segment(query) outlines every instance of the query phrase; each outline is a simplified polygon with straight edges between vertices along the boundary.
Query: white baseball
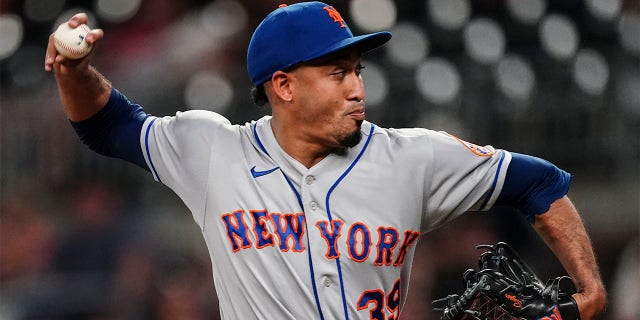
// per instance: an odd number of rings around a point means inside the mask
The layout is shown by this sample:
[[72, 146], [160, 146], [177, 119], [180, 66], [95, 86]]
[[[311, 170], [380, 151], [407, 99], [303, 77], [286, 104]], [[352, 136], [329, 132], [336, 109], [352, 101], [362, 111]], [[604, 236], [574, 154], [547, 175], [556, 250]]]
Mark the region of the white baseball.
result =
[[79, 59], [87, 55], [91, 50], [91, 45], [86, 42], [85, 38], [90, 29], [86, 24], [82, 24], [75, 28], [71, 28], [66, 21], [58, 27], [54, 34], [54, 43], [55, 47], [60, 54], [70, 59]]

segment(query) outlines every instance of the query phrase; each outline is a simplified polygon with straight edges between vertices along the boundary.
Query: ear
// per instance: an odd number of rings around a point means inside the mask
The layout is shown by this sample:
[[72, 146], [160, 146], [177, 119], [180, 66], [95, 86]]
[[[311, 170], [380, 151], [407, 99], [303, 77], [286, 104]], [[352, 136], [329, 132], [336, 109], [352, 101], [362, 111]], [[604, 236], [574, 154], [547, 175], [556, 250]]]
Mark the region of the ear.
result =
[[273, 91], [278, 98], [286, 102], [291, 102], [293, 98], [291, 83], [291, 75], [282, 71], [276, 71], [272, 76], [271, 80]]

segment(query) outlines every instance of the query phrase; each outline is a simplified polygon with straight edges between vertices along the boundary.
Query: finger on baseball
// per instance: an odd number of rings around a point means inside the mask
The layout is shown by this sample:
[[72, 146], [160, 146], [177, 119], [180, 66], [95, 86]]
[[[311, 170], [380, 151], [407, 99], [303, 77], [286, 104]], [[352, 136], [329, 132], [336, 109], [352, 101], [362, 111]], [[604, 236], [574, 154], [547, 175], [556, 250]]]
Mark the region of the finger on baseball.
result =
[[101, 29], [92, 29], [87, 34], [85, 38], [85, 41], [89, 44], [93, 45], [94, 44], [99, 40], [103, 38], [104, 34], [104, 31]]
[[69, 60], [65, 58], [65, 57], [59, 54], [58, 53], [55, 57], [54, 62], [52, 65], [53, 69], [54, 70], [56, 74], [63, 74], [62, 69], [63, 65]]
[[68, 22], [69, 26], [73, 28], [74, 28], [82, 24], [87, 24], [88, 22], [88, 17], [86, 13], [81, 12], [72, 16]]
[[45, 71], [51, 71], [56, 57], [58, 54], [54, 44], [54, 34], [52, 33], [49, 37], [49, 39], [45, 55], [45, 59], [44, 63], [45, 67]]

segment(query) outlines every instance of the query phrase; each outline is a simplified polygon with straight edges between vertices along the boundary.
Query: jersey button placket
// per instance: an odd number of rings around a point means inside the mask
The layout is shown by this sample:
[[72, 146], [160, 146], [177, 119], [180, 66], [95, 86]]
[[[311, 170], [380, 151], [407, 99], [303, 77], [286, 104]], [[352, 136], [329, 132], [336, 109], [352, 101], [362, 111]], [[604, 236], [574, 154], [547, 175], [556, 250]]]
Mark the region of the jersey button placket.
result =
[[316, 178], [312, 175], [310, 175], [305, 178], [305, 181], [307, 185], [312, 185], [314, 183], [315, 179]]
[[329, 310], [331, 306], [342, 305], [342, 301], [339, 283], [337, 281], [338, 277], [335, 260], [331, 259], [325, 259], [327, 248], [326, 242], [321, 235], [321, 231], [316, 223], [321, 221], [326, 223], [328, 220], [327, 214], [322, 202], [327, 192], [327, 188], [316, 175], [309, 174], [302, 177], [300, 181], [301, 185], [301, 194], [304, 206], [307, 225], [309, 229], [307, 234], [309, 238], [313, 258], [312, 259], [315, 285], [321, 306], [323, 310]]
[[[308, 176], [304, 177], [304, 180], [307, 186], [311, 186], [314, 184], [315, 180], [315, 176], [311, 175], [306, 175]], [[309, 209], [313, 211], [315, 211], [318, 209], [318, 205], [317, 201], [314, 200], [309, 203]]]

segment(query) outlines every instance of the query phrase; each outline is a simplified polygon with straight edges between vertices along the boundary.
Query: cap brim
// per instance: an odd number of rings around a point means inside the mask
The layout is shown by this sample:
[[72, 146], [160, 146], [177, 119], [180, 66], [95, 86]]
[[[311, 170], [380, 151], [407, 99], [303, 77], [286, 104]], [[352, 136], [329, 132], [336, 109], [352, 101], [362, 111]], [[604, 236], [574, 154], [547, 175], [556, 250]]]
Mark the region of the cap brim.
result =
[[390, 40], [392, 36], [391, 32], [384, 31], [353, 37], [342, 40], [327, 48], [319, 52], [313, 53], [300, 62], [306, 62], [349, 48], [354, 48], [362, 53], [372, 50], [381, 46]]

